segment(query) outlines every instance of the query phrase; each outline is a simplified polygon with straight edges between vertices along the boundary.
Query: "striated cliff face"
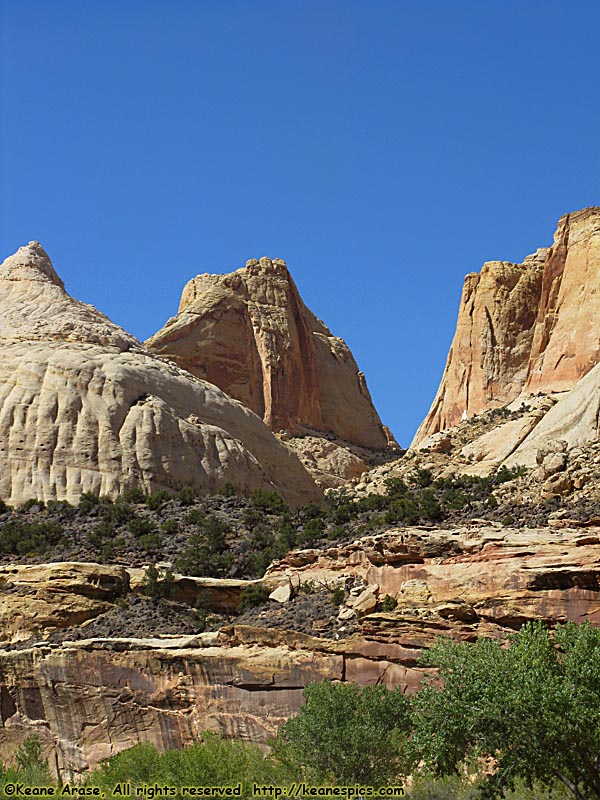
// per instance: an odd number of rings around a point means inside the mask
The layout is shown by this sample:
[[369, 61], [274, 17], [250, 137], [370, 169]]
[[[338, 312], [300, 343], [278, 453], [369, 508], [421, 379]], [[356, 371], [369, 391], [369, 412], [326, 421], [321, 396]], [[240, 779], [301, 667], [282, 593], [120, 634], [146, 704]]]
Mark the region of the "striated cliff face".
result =
[[0, 497], [15, 505], [29, 498], [76, 500], [84, 490], [113, 496], [133, 484], [150, 491], [191, 485], [200, 490], [215, 490], [226, 480], [244, 489], [272, 487], [295, 504], [320, 496], [319, 490], [297, 458], [282, 445], [253, 413], [212, 385], [199, 380], [148, 352], [138, 341], [92, 307], [70, 298], [40, 244], [34, 241], [0, 264]]
[[304, 304], [284, 261], [265, 258], [248, 261], [246, 267], [226, 275], [198, 275], [184, 287], [178, 314], [146, 343], [150, 350], [174, 361], [197, 377], [210, 381], [257, 413], [273, 431], [285, 430], [298, 434], [307, 429], [330, 433], [351, 444], [374, 449], [387, 447], [388, 437], [373, 406], [365, 380], [346, 344], [327, 329]]
[[[225, 735], [263, 743], [301, 706], [304, 686], [325, 679], [400, 687], [408, 693], [417, 689], [424, 674], [418, 657], [439, 635], [470, 642], [480, 635], [503, 638], [529, 619], [541, 618], [552, 624], [569, 619], [599, 624], [600, 527], [511, 530], [496, 523], [435, 530], [399, 528], [322, 550], [295, 551], [271, 567], [264, 580], [270, 587], [312, 581], [312, 585], [358, 587], [338, 612], [341, 619], [354, 619], [358, 629], [346, 638], [328, 639], [296, 631], [232, 623], [216, 631], [190, 636], [91, 638], [74, 641], [42, 641], [45, 630], [75, 624], [83, 612], [90, 619], [128, 591], [127, 574], [122, 568], [80, 564], [5, 567], [4, 613], [13, 618], [19, 613], [24, 630], [38, 630], [38, 644], [0, 649], [0, 739], [5, 760], [31, 732], [41, 737], [56, 769], [78, 771], [141, 741], [151, 741], [161, 749], [189, 744], [208, 728]], [[63, 612], [50, 617], [37, 614], [52, 594], [63, 594]], [[376, 603], [389, 593], [399, 604], [393, 612], [378, 611]], [[225, 594], [236, 588], [225, 580]], [[17, 632], [6, 630], [4, 635], [14, 640]]]
[[415, 445], [432, 434], [457, 424], [461, 419], [541, 391], [546, 393], [569, 391], [600, 359], [600, 208], [593, 207], [560, 218], [552, 247], [539, 250], [520, 264], [487, 262], [480, 271], [466, 276], [456, 330], [440, 386], [431, 408], [415, 437]]

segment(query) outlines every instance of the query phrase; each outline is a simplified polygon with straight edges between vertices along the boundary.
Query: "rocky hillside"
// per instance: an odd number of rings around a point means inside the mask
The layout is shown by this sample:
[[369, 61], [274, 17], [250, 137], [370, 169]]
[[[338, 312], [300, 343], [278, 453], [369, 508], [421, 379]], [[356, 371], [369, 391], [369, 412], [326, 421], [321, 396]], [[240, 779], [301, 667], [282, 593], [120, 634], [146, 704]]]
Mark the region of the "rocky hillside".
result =
[[[502, 639], [528, 619], [543, 618], [551, 624], [568, 619], [597, 622], [600, 527], [514, 529], [498, 524], [449, 526], [396, 527], [333, 546], [294, 551], [273, 565], [261, 582], [273, 598], [237, 617], [231, 609], [250, 584], [239, 581], [175, 577], [172, 595], [165, 599], [145, 597], [138, 572], [122, 567], [67, 562], [33, 566], [16, 565], [0, 570], [2, 611], [19, 626], [8, 638], [29, 637], [27, 642], [7, 644], [0, 650], [1, 740], [4, 759], [33, 732], [41, 738], [56, 770], [77, 772], [140, 741], [151, 741], [161, 749], [190, 743], [208, 728], [236, 738], [265, 742], [302, 704], [302, 689], [311, 682], [329, 679], [416, 689], [424, 673], [418, 657], [439, 635], [472, 642], [479, 634]], [[221, 616], [220, 626], [208, 631], [198, 609], [198, 598]]]
[[429, 435], [456, 425], [460, 420], [541, 392], [547, 394], [571, 390], [600, 360], [600, 208], [592, 207], [563, 216], [559, 221], [553, 245], [539, 250], [520, 264], [497, 261], [485, 263], [480, 273], [466, 275], [456, 330], [440, 386], [429, 412], [417, 433], [413, 444], [418, 444]]
[[30, 498], [77, 500], [85, 491], [114, 496], [130, 486], [140, 486], [149, 492], [162, 488], [177, 489], [189, 483], [197, 489], [215, 490], [226, 480], [249, 491], [259, 487], [272, 487], [295, 504], [319, 497], [320, 491], [295, 455], [279, 442], [256, 415], [214, 386], [160, 359], [97, 310], [70, 297], [40, 244], [34, 241], [0, 264], [0, 498], [18, 504]]
[[[281, 432], [289, 445], [323, 484], [332, 485], [366, 470], [378, 453], [388, 453], [388, 444], [395, 444], [381, 422], [370, 397], [365, 378], [344, 341], [336, 336], [306, 307], [283, 260], [265, 258], [248, 260], [245, 267], [224, 275], [201, 274], [189, 281], [184, 288], [177, 316], [172, 318], [146, 344], [154, 353], [168, 358], [197, 377], [210, 381], [257, 413], [274, 432]], [[333, 447], [317, 440], [325, 438], [335, 443]], [[316, 440], [298, 442], [298, 435]]]

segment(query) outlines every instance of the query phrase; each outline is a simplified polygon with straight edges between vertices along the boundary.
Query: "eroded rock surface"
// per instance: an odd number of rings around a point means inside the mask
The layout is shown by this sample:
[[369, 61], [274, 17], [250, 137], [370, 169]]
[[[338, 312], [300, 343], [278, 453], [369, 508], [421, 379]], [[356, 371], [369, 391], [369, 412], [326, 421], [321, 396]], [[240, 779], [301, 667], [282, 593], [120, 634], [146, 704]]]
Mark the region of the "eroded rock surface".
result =
[[199, 275], [188, 282], [183, 291], [178, 314], [146, 343], [153, 352], [167, 357], [196, 376], [212, 382], [256, 412], [273, 431], [303, 432], [305, 428], [331, 433], [350, 444], [383, 450], [388, 444], [388, 438], [372, 403], [365, 379], [346, 344], [327, 329], [304, 304], [284, 261], [265, 258], [248, 261], [246, 267], [226, 275]]
[[84, 490], [112, 496], [135, 484], [149, 491], [190, 485], [197, 489], [214, 491], [226, 480], [245, 490], [270, 486], [295, 504], [320, 496], [316, 485], [294, 455], [278, 441], [253, 413], [218, 389], [153, 356], [134, 338], [92, 307], [70, 298], [40, 244], [34, 241], [0, 264], [0, 497], [16, 505], [30, 498], [76, 500]]
[[417, 432], [414, 444], [421, 442], [425, 437], [457, 424], [460, 420], [539, 392], [549, 393], [570, 391], [600, 360], [600, 208], [594, 207], [563, 216], [559, 221], [552, 247], [539, 250], [519, 264], [496, 261], [484, 264], [480, 273], [472, 273], [466, 276], [459, 312], [456, 331], [440, 386], [429, 413]]
[[[600, 624], [600, 526], [577, 528], [565, 521], [563, 528], [511, 529], [496, 525], [466, 525], [448, 529], [399, 528], [322, 550], [295, 551], [269, 569], [264, 583], [272, 588], [303, 583], [346, 590], [344, 606], [354, 615], [353, 627], [345, 639], [341, 621], [338, 638], [322, 638], [296, 630], [232, 622], [217, 631], [188, 636], [88, 638], [76, 641], [48, 642], [0, 651], [1, 740], [5, 759], [32, 731], [40, 735], [57, 769], [78, 771], [140, 741], [151, 741], [160, 748], [178, 747], [197, 739], [205, 729], [219, 730], [227, 736], [264, 743], [301, 706], [303, 688], [311, 682], [329, 679], [401, 687], [409, 693], [417, 689], [425, 672], [418, 657], [439, 635], [470, 642], [482, 635], [503, 639], [527, 620], [542, 618], [552, 625], [569, 619]], [[389, 594], [399, 604], [393, 611], [381, 611], [381, 604]]]

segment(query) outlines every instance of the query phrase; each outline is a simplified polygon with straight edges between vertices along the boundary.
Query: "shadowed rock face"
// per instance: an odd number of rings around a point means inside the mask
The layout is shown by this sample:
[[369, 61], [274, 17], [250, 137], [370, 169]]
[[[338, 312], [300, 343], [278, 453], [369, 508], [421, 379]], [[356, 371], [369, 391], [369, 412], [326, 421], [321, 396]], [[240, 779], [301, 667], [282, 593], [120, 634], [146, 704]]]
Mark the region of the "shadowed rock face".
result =
[[370, 448], [386, 448], [388, 439], [372, 403], [364, 378], [346, 344], [327, 329], [304, 304], [284, 262], [264, 258], [248, 261], [246, 267], [226, 275], [198, 275], [184, 287], [178, 314], [145, 343], [153, 352], [168, 357], [193, 374], [215, 384], [258, 414], [273, 431], [287, 430], [297, 434], [305, 428], [331, 433], [352, 444]]
[[593, 207], [560, 218], [552, 247], [539, 250], [519, 264], [495, 261], [486, 263], [480, 272], [466, 275], [456, 330], [440, 387], [428, 415], [418, 430], [414, 443], [418, 443], [429, 435], [457, 424], [464, 415], [468, 417], [538, 392], [567, 392], [600, 361], [600, 208]]
[[40, 244], [34, 241], [0, 264], [0, 497], [16, 505], [29, 498], [77, 500], [83, 490], [114, 496], [132, 484], [150, 491], [191, 485], [200, 490], [216, 490], [226, 479], [245, 490], [271, 486], [294, 504], [319, 496], [319, 490], [300, 463], [249, 410], [214, 387], [151, 355], [137, 340], [92, 307], [70, 297]]

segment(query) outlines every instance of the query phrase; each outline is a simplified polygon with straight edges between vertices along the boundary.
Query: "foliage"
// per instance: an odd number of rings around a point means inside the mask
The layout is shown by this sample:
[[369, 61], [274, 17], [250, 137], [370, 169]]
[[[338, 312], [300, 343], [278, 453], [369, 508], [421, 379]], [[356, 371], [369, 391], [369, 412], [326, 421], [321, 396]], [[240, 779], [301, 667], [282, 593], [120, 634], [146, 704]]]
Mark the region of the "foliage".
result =
[[127, 526], [131, 534], [138, 539], [142, 537], [155, 532], [156, 530], [156, 523], [150, 518], [136, 516], [130, 519]]
[[162, 532], [169, 535], [177, 533], [179, 529], [179, 526], [177, 520], [173, 518], [169, 518], [162, 522], [160, 526]]
[[99, 503], [99, 496], [91, 492], [83, 492], [80, 496], [78, 506], [79, 511], [83, 514], [89, 514]]
[[193, 505], [196, 498], [196, 494], [191, 486], [185, 486], [175, 493], [175, 499], [180, 505], [184, 506], [188, 506]]
[[142, 490], [138, 487], [132, 487], [123, 491], [121, 495], [122, 501], [133, 504], [141, 504], [146, 502], [146, 496]]
[[222, 577], [227, 574], [233, 561], [233, 556], [228, 550], [228, 545], [226, 537], [231, 531], [227, 524], [214, 515], [204, 513], [194, 514], [192, 509], [186, 516], [186, 520], [195, 519], [198, 529], [189, 539], [187, 545], [176, 562], [177, 569], [186, 574], [194, 576]]
[[443, 687], [430, 686], [421, 690], [415, 699], [415, 733], [412, 745], [428, 765], [439, 774], [451, 774], [471, 759], [492, 759], [494, 770], [483, 779], [481, 797], [499, 797], [504, 789], [512, 789], [518, 778], [548, 786], [557, 780], [562, 781], [576, 799], [600, 798], [600, 631], [587, 624], [578, 626], [572, 623], [557, 627], [554, 640], [539, 621], [525, 625], [506, 648], [494, 640], [479, 639], [475, 645], [440, 642], [428, 653], [428, 663], [439, 670]]
[[150, 565], [147, 569], [143, 580], [140, 586], [141, 593], [155, 600], [165, 599], [172, 596], [175, 590], [174, 575], [170, 570], [161, 570], [154, 565]]
[[172, 494], [165, 490], [160, 490], [150, 495], [146, 496], [145, 501], [147, 508], [153, 511], [159, 510], [166, 503], [172, 499]]
[[392, 611], [397, 608], [398, 602], [395, 598], [388, 594], [386, 594], [381, 603], [381, 611], [388, 612]]
[[377, 786], [397, 782], [407, 771], [409, 766], [405, 756], [405, 738], [410, 724], [408, 701], [400, 689], [388, 690], [382, 686], [360, 686], [349, 683], [326, 682], [309, 685], [304, 691], [305, 704], [297, 715], [280, 728], [273, 751], [285, 762], [302, 765], [307, 779], [315, 783], [338, 782], [346, 785], [357, 783]]
[[218, 493], [224, 497], [234, 497], [236, 494], [235, 486], [230, 482], [226, 482], [221, 485]]
[[236, 611], [239, 613], [243, 613], [244, 611], [257, 606], [264, 605], [268, 600], [269, 594], [269, 590], [265, 587], [259, 584], [250, 584], [242, 589]]
[[235, 786], [241, 783], [241, 797], [252, 797], [252, 783], [279, 785], [286, 785], [294, 777], [290, 771], [270, 756], [265, 756], [256, 745], [240, 741], [236, 742], [224, 740], [214, 733], [205, 732], [201, 740], [179, 751], [169, 750], [161, 754], [149, 743], [140, 744], [105, 761], [87, 779], [86, 784], [103, 787], [105, 796], [110, 797], [114, 786], [118, 783], [130, 783], [135, 787], [146, 785], [197, 786]]
[[7, 783], [20, 783], [27, 786], [49, 786], [52, 782], [47, 762], [43, 755], [42, 743], [37, 736], [32, 735], [26, 738], [15, 754], [15, 768], [5, 769], [0, 762], [0, 788]]
[[63, 535], [63, 528], [58, 522], [45, 521], [34, 523], [25, 523], [18, 519], [7, 522], [0, 530], [0, 553], [17, 555], [42, 554], [51, 547], [60, 543]]
[[287, 511], [287, 506], [281, 497], [275, 491], [267, 489], [257, 489], [251, 494], [250, 501], [252, 507], [265, 513], [278, 514]]
[[45, 509], [45, 504], [43, 500], [31, 498], [27, 500], [20, 506], [19, 511], [23, 513], [27, 512], [32, 508], [37, 506], [41, 509]]
[[339, 607], [344, 601], [345, 597], [345, 593], [343, 588], [338, 586], [332, 592], [330, 598], [331, 602], [335, 607]]

